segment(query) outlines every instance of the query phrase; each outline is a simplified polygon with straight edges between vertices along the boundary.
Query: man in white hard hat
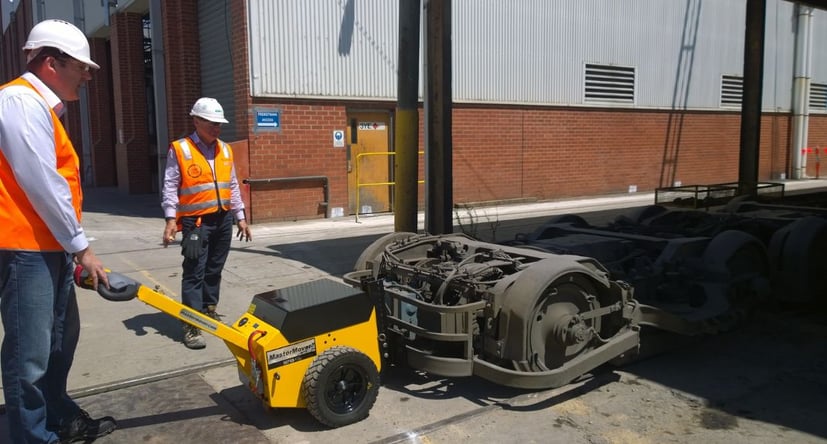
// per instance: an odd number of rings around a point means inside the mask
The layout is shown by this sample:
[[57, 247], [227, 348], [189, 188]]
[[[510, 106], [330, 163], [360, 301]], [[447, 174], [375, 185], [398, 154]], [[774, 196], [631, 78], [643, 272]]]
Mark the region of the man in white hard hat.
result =
[[[253, 237], [246, 222], [244, 208], [233, 160], [233, 153], [230, 145], [218, 139], [222, 124], [227, 123], [222, 107], [216, 99], [204, 97], [197, 100], [191, 110], [195, 131], [186, 137], [172, 142], [168, 152], [163, 185], [162, 206], [166, 221], [162, 241], [165, 247], [174, 240], [179, 227], [183, 234], [182, 247], [183, 262], [182, 285], [182, 303], [215, 319], [220, 320], [216, 310], [219, 299], [221, 276], [231, 245], [234, 218], [238, 228], [237, 236], [248, 241]], [[203, 349], [207, 344], [198, 328], [185, 323], [183, 341], [186, 347], [193, 349]]]
[[0, 227], [0, 313], [5, 330], [0, 361], [10, 438], [0, 441], [18, 443], [46, 443], [91, 440], [114, 431], [116, 424], [112, 417], [93, 419], [67, 395], [67, 380], [80, 333], [80, 322], [73, 278], [75, 263], [87, 270], [95, 286], [108, 284], [107, 275], [101, 262], [92, 251], [80, 223], [82, 194], [80, 184], [78, 156], [60, 120], [65, 101], [77, 101], [80, 87], [90, 80], [92, 71], [100, 67], [91, 60], [88, 42], [82, 31], [63, 20], [46, 20], [33, 27], [23, 48], [27, 61], [27, 71], [18, 78], [0, 87]]

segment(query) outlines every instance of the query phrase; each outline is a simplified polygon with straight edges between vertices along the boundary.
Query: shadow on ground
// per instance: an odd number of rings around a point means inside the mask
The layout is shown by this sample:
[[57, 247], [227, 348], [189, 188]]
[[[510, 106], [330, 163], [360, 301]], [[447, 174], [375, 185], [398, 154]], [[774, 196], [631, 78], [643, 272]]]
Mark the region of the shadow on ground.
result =
[[143, 336], [152, 333], [162, 335], [176, 342], [182, 340], [183, 335], [182, 322], [165, 313], [160, 313], [142, 314], [123, 320], [123, 324], [128, 330], [133, 331], [136, 336]]
[[160, 204], [160, 198], [156, 193], [146, 194], [127, 194], [121, 191], [117, 188], [107, 187], [92, 187], [88, 188], [84, 188], [83, 212], [88, 213], [103, 213], [123, 216], [140, 217], [154, 217], [163, 218], [163, 213]]

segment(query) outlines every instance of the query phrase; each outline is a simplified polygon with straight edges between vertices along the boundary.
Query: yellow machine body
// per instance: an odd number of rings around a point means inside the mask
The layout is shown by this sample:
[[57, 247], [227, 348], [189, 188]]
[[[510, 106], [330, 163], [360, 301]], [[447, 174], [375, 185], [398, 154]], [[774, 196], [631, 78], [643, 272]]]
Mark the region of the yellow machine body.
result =
[[[381, 358], [379, 353], [377, 324], [374, 309], [367, 320], [358, 324], [292, 342], [285, 338], [279, 330], [250, 314], [243, 315], [232, 327], [245, 336], [253, 335], [253, 356], [260, 367], [262, 388], [258, 389], [253, 370], [249, 351], [242, 354], [245, 359], [238, 359], [238, 366], [242, 380], [250, 387], [263, 395], [264, 401], [271, 407], [306, 407], [306, 400], [302, 393], [301, 384], [314, 358], [333, 346], [346, 346], [360, 351], [369, 357], [376, 367], [377, 371], [381, 370]], [[239, 358], [239, 354], [234, 352], [235, 357]], [[257, 330], [265, 334], [256, 334]]]

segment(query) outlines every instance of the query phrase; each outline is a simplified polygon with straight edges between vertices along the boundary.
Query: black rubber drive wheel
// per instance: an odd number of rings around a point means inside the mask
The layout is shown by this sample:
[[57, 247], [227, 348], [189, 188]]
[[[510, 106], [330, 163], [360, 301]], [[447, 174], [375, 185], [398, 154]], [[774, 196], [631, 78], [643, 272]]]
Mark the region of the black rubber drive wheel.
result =
[[332, 347], [316, 357], [306, 373], [302, 383], [308, 411], [322, 424], [335, 428], [355, 423], [367, 417], [377, 398], [379, 386], [379, 374], [372, 360], [364, 354], [350, 347]]

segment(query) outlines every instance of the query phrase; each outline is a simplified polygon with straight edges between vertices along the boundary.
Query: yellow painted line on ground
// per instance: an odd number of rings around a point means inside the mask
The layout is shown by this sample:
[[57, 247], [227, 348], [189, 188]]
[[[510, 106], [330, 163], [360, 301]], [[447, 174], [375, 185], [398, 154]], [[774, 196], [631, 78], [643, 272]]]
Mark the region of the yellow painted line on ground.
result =
[[[177, 298], [178, 296], [176, 292], [166, 287], [153, 277], [149, 271], [145, 270], [138, 270], [138, 272], [154, 285], [155, 289], [163, 294], [172, 298]], [[136, 264], [125, 258], [121, 259], [134, 269], [138, 268]]]

